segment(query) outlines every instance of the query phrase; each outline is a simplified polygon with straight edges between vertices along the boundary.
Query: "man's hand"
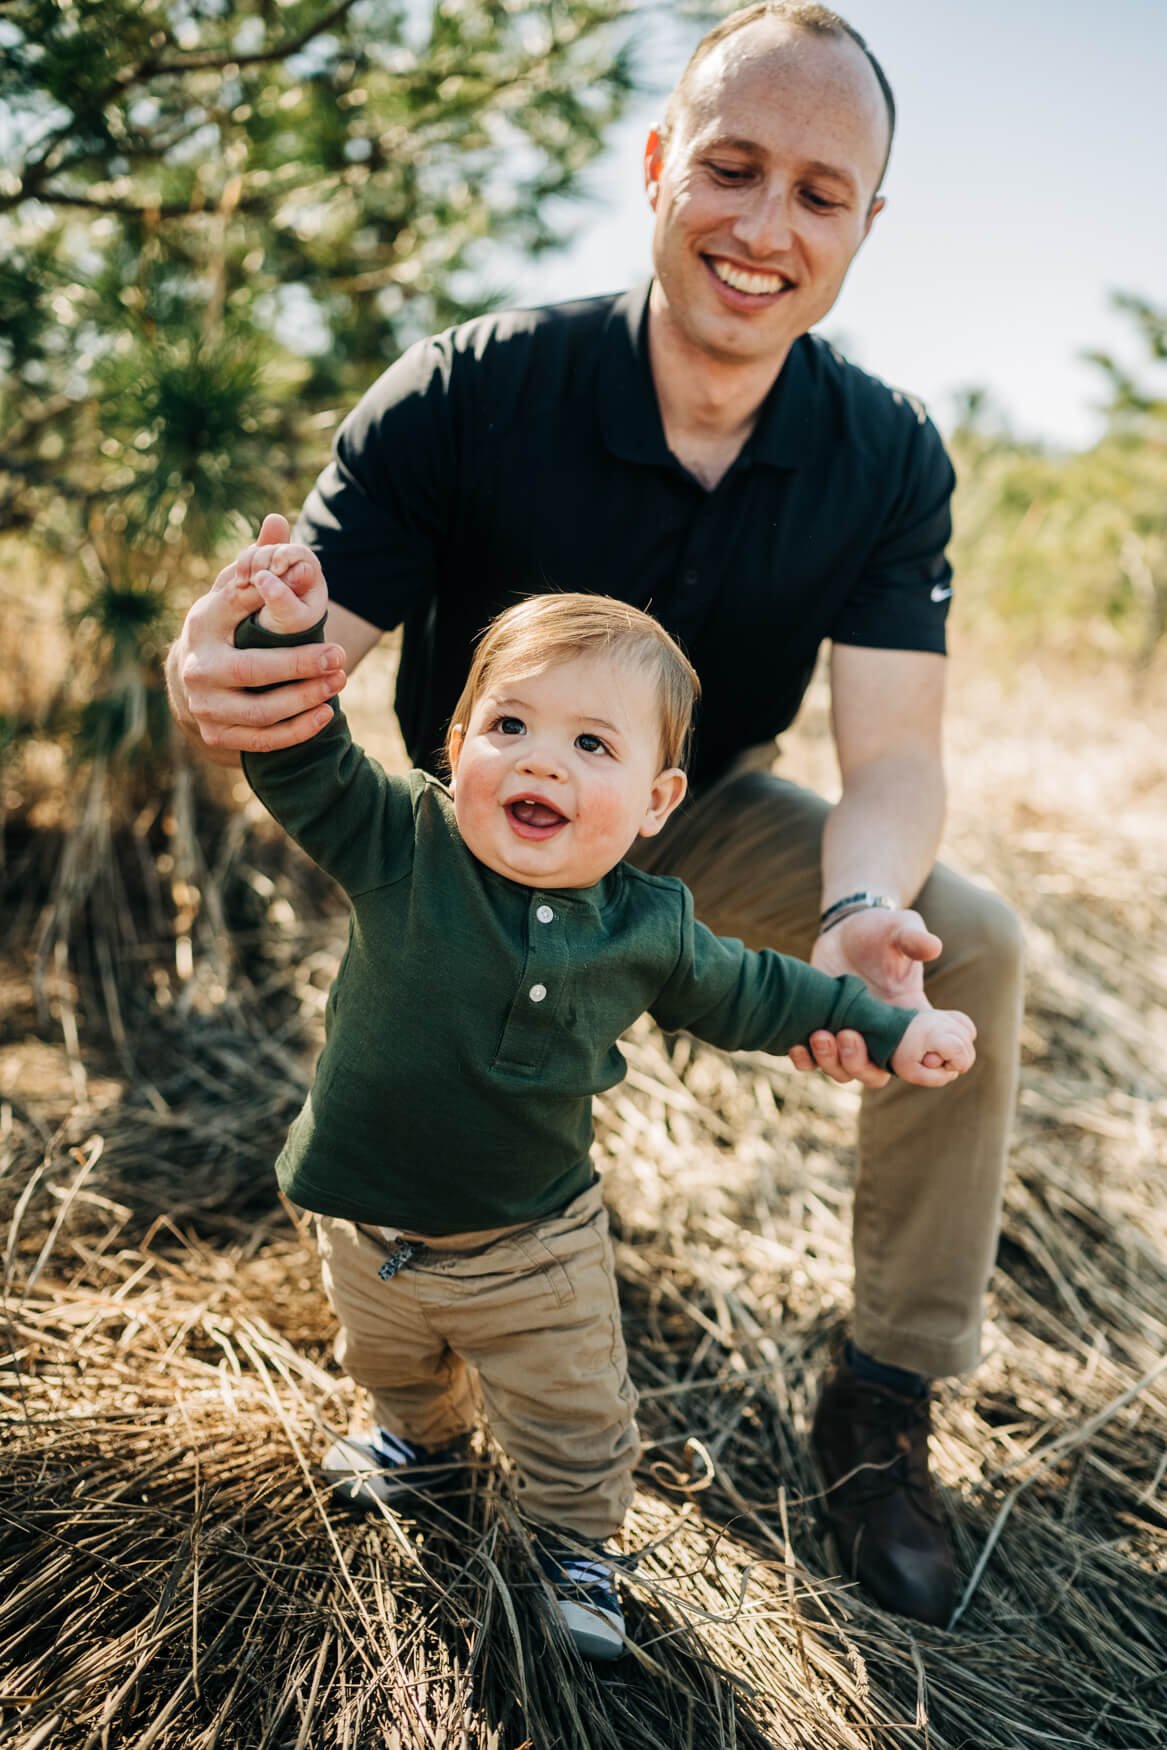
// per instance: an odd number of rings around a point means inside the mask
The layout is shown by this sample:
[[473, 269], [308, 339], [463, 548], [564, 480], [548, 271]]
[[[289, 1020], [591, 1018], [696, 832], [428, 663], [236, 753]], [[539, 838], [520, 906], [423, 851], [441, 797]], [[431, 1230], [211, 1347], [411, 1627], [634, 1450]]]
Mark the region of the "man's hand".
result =
[[[923, 965], [937, 958], [942, 950], [942, 940], [926, 929], [918, 913], [871, 908], [853, 914], [818, 938], [811, 953], [811, 964], [831, 975], [858, 974], [873, 994], [893, 1006], [920, 1009], [931, 1008], [923, 988]], [[820, 1070], [837, 1083], [857, 1080], [865, 1087], [880, 1088], [890, 1079], [888, 1073], [871, 1062], [863, 1036], [849, 1028], [836, 1035], [823, 1031], [812, 1034], [807, 1047], [792, 1048], [789, 1060], [801, 1071]]]
[[[234, 563], [221, 572], [209, 592], [194, 603], [167, 661], [167, 677], [175, 718], [191, 740], [202, 743], [221, 764], [236, 764], [236, 750], [263, 751], [300, 744], [315, 735], [332, 717], [326, 702], [344, 687], [345, 651], [333, 643], [268, 650], [236, 650], [234, 643], [235, 626], [263, 605], [263, 596], [251, 582], [239, 579]], [[257, 550], [287, 544], [291, 530], [285, 517], [269, 515], [259, 531]], [[274, 686], [270, 693], [251, 690]]]

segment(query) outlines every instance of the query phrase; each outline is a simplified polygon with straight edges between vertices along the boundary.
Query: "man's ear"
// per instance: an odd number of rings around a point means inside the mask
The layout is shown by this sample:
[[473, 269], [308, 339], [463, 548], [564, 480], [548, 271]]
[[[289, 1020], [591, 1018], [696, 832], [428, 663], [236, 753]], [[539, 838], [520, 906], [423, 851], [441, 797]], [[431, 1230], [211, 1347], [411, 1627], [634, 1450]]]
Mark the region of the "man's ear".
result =
[[661, 772], [654, 781], [649, 804], [637, 836], [654, 837], [660, 832], [670, 816], [681, 803], [686, 793], [688, 782], [685, 772], [680, 768], [668, 768]]
[[644, 174], [645, 188], [650, 206], [655, 207], [659, 191], [659, 182], [664, 160], [664, 146], [658, 128], [654, 126], [648, 133], [644, 154]]
[[869, 208], [864, 227], [864, 241], [868, 236], [876, 218], [884, 209], [887, 203], [885, 197], [879, 196], [873, 199]]

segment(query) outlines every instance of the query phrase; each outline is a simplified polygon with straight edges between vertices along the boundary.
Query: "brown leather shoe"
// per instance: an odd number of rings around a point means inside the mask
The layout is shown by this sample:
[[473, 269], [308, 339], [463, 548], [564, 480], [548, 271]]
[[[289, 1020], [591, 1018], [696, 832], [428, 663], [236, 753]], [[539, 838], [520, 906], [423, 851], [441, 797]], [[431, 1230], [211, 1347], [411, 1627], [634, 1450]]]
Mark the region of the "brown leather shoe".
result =
[[941, 1627], [951, 1618], [956, 1592], [954, 1560], [928, 1472], [929, 1396], [905, 1396], [879, 1384], [862, 1380], [842, 1360], [822, 1390], [811, 1435], [827, 1491], [823, 1509], [838, 1543], [840, 1559], [850, 1577], [857, 1579], [886, 1610]]

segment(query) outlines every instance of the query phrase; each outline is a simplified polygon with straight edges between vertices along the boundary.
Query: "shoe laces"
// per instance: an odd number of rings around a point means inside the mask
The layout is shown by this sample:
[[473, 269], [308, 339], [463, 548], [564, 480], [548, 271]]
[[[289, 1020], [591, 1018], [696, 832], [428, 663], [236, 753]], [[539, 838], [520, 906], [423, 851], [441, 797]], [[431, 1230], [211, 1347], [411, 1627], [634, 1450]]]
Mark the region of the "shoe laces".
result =
[[540, 1547], [538, 1558], [543, 1571], [558, 1592], [576, 1595], [580, 1600], [596, 1609], [618, 1613], [620, 1607], [611, 1565], [605, 1560], [572, 1552], [560, 1546], [553, 1545]]
[[863, 1430], [870, 1430], [871, 1438], [862, 1442], [864, 1446], [885, 1446], [890, 1442], [892, 1450], [886, 1461], [868, 1457], [857, 1468], [854, 1479], [867, 1500], [883, 1499], [905, 1488], [921, 1510], [932, 1517], [936, 1516], [929, 1471], [927, 1443], [930, 1424], [930, 1406], [927, 1394], [914, 1398], [885, 1394], [864, 1394]]
[[374, 1432], [370, 1443], [377, 1459], [386, 1470], [395, 1469], [407, 1466], [419, 1466], [453, 1462], [463, 1455], [453, 1447], [435, 1450], [409, 1441], [379, 1426]]

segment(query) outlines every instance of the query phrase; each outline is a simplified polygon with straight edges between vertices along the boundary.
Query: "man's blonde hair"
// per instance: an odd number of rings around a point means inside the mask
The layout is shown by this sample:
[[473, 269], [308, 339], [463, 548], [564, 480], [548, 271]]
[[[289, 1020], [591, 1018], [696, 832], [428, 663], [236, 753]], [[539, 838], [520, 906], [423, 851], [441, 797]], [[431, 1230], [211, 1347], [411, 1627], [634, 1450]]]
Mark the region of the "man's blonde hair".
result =
[[701, 694], [697, 674], [673, 638], [649, 614], [611, 597], [578, 593], [561, 593], [530, 597], [505, 610], [487, 626], [477, 645], [465, 686], [453, 713], [445, 744], [446, 763], [450, 765], [452, 731], [458, 725], [464, 734], [478, 701], [503, 674], [532, 673], [578, 657], [608, 655], [646, 670], [656, 685], [661, 731], [661, 770], [684, 766], [688, 754], [694, 708]]

